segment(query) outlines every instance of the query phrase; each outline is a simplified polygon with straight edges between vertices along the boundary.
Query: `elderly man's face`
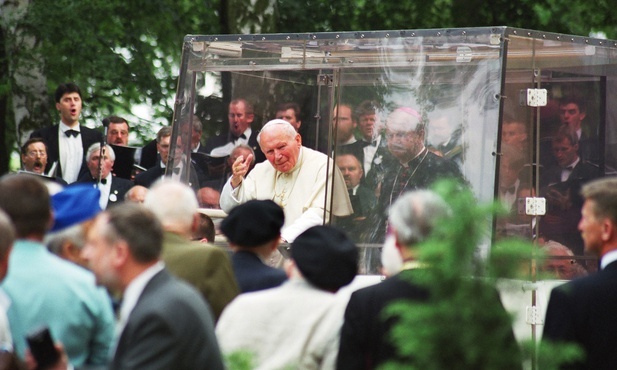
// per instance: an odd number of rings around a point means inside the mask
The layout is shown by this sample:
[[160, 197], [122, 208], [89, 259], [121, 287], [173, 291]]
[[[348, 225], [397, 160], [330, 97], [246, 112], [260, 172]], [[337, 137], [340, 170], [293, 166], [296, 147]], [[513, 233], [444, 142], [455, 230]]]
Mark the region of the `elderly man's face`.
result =
[[[99, 178], [99, 160], [101, 157], [101, 153], [97, 150], [91, 154], [88, 160], [87, 165], [90, 172], [93, 178]], [[107, 148], [104, 147], [103, 160], [100, 166], [101, 178], [103, 179], [107, 177], [111, 171], [114, 163], [106, 152]]]
[[27, 149], [26, 154], [21, 156], [23, 164], [25, 170], [28, 171], [40, 174], [43, 174], [47, 163], [47, 156], [45, 144], [41, 142], [36, 142], [29, 145]]
[[338, 155], [336, 159], [336, 162], [343, 176], [347, 189], [352, 189], [359, 184], [362, 177], [363, 173], [362, 167], [356, 156], [348, 154]]
[[267, 159], [278, 172], [290, 172], [296, 165], [299, 155], [301, 147], [301, 139], [300, 135], [296, 133], [295, 136], [291, 136], [289, 132], [285, 131], [282, 127], [278, 127], [274, 126], [266, 131], [262, 131], [260, 135], [260, 146]]
[[110, 123], [108, 129], [107, 142], [111, 144], [123, 146], [128, 146], [129, 132], [128, 125], [124, 122], [121, 123]]
[[417, 132], [403, 124], [386, 122], [386, 130], [387, 146], [391, 154], [402, 163], [406, 163], [418, 155], [424, 146], [424, 138], [423, 131]]
[[240, 101], [235, 104], [230, 104], [229, 107], [228, 120], [231, 133], [236, 136], [240, 136], [251, 124], [254, 118], [254, 114], [246, 112], [246, 108], [244, 102]]

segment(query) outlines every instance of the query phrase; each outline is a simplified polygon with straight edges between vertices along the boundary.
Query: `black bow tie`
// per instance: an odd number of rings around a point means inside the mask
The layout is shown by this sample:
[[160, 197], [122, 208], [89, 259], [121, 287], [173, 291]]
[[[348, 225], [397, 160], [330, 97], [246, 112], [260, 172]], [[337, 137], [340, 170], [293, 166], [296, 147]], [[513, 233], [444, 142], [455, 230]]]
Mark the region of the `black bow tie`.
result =
[[107, 182], [107, 180], [105, 179], [101, 179], [100, 182], [101, 184], [105, 185]]
[[79, 131], [70, 129], [64, 132], [67, 137], [74, 136], [72, 137], [77, 137], [80, 133]]
[[180, 174], [181, 170], [181, 168], [179, 167], [175, 167], [173, 170], [174, 174]]
[[242, 134], [238, 136], [232, 135], [233, 141], [235, 141], [239, 139], [246, 139], [246, 135], [244, 134]]

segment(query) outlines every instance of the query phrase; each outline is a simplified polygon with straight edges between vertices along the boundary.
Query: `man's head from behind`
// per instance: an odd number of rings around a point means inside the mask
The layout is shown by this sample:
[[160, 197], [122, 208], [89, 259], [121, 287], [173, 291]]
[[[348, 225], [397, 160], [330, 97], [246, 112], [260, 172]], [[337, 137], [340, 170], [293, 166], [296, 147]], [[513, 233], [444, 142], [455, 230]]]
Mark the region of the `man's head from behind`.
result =
[[221, 231], [232, 245], [245, 249], [255, 247], [259, 247], [265, 244], [272, 242], [277, 245], [285, 218], [282, 208], [271, 200], [251, 200], [233, 208], [222, 222], [220, 227]]
[[141, 205], [133, 203], [123, 203], [111, 209], [100, 214], [88, 232], [85, 245], [82, 251], [82, 257], [86, 260], [89, 267], [96, 277], [98, 284], [103, 285], [113, 290], [124, 290], [128, 284], [137, 274], [158, 261], [162, 248], [163, 230], [160, 223], [154, 214]]
[[390, 207], [388, 220], [391, 232], [394, 234], [397, 246], [401, 251], [403, 258], [413, 257], [413, 248], [426, 240], [433, 234], [435, 227], [446, 219], [450, 217], [450, 209], [444, 200], [438, 195], [432, 191], [428, 190], [416, 190], [405, 194], [397, 199], [395, 203]]
[[6, 212], [15, 226], [17, 237], [21, 239], [26, 238], [33, 238], [36, 240], [41, 240], [51, 225], [52, 217], [52, 212], [49, 193], [47, 188], [42, 182], [32, 175], [22, 174], [15, 175], [6, 175], [0, 178], [0, 208]]
[[197, 221], [198, 202], [194, 191], [187, 185], [176, 181], [166, 180], [158, 180], [150, 189], [145, 198], [144, 206], [155, 214], [163, 226], [166, 231], [172, 232], [183, 236], [190, 240]]
[[306, 230], [295, 239], [292, 245], [291, 254], [293, 262], [305, 279], [317, 288], [328, 291], [333, 292], [350, 283], [356, 275], [358, 270], [358, 247], [340, 230], [330, 226], [315, 226]]
[[40, 174], [44, 173], [47, 162], [47, 146], [45, 142], [42, 138], [31, 138], [24, 143], [21, 148], [21, 157], [24, 169], [24, 170]]

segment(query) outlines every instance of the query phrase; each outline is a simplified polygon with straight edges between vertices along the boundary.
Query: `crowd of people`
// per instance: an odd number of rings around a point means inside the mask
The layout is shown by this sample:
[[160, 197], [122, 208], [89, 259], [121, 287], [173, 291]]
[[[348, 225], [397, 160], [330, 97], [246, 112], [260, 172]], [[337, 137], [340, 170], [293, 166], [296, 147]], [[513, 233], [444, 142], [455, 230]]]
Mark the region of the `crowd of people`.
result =
[[[147, 167], [132, 166], [135, 152], [127, 151], [130, 125], [123, 117], [107, 117], [106, 136], [79, 124], [82, 94], [76, 84], [59, 85], [55, 95], [60, 123], [35, 131], [20, 149], [24, 173], [7, 175], [0, 179], [0, 273], [2, 293], [8, 298], [0, 311], [0, 341], [32, 370], [41, 359], [28, 349], [27, 335], [43, 326], [49, 329], [61, 358], [51, 368], [174, 369], [222, 369], [231, 365], [236, 354], [247, 354], [253, 369], [373, 369], [393, 360], [413, 362], [413, 358], [400, 357], [389, 336], [397, 322], [383, 319], [384, 309], [399, 298], [425, 303], [432, 293], [414, 281], [414, 270], [427, 267], [417, 263], [422, 241], [430, 237], [436, 224], [450, 221], [447, 203], [428, 188], [440, 178], [449, 178], [466, 183], [457, 163], [463, 153], [459, 131], [439, 116], [444, 130], [427, 134], [426, 118], [410, 106], [394, 108], [381, 125], [377, 105], [369, 100], [358, 105], [338, 104], [331, 113], [336, 150], [328, 155], [303, 145], [299, 105], [290, 102], [277, 106], [276, 117], [258, 129], [252, 126], [255, 117], [252, 103], [240, 98], [229, 103], [228, 132], [203, 141], [200, 118], [190, 116], [175, 133], [171, 126], [161, 128], [151, 146], [157, 151]], [[569, 206], [575, 200], [583, 210], [582, 218], [573, 216], [571, 229], [582, 231], [580, 249], [602, 259], [602, 271], [589, 277], [569, 248], [551, 239], [543, 248], [568, 265], [547, 262], [544, 268], [564, 279], [582, 278], [552, 293], [544, 333], [547, 340], [576, 342], [583, 347], [593, 368], [613, 368], [617, 363], [587, 330], [594, 326], [579, 322], [579, 315], [596, 315], [599, 308], [573, 304], [575, 293], [593, 301], [612, 289], [610, 275], [617, 219], [613, 179], [586, 183], [599, 175], [581, 156], [575, 131], [565, 126], [553, 137], [552, 148], [558, 170], [545, 172], [541, 185], [555, 191], [585, 165], [586, 172], [567, 185]], [[530, 189], [520, 175], [526, 159], [520, 150], [509, 150], [528, 138], [514, 122], [504, 123], [501, 186]], [[360, 258], [385, 269], [386, 281], [363, 288], [358, 280]], [[216, 227], [203, 208], [222, 208], [226, 217]], [[381, 245], [362, 255], [356, 244], [361, 241]], [[131, 160], [130, 172], [120, 175], [119, 157]], [[517, 205], [506, 189], [499, 196], [510, 209]], [[211, 244], [217, 232], [228, 242], [226, 247]], [[290, 243], [289, 255], [280, 255], [280, 243]], [[148, 164], [146, 145], [138, 165]], [[604, 339], [613, 336], [609, 325], [602, 329]], [[541, 229], [550, 236], [549, 225]]]

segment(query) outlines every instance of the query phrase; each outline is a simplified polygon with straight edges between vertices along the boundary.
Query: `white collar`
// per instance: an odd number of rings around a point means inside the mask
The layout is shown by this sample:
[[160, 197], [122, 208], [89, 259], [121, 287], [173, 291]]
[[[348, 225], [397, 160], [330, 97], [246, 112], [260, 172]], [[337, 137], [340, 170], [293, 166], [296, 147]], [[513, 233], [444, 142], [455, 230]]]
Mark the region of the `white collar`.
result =
[[59, 125], [60, 129], [61, 132], [63, 133], [67, 131], [68, 130], [74, 130], [80, 132], [80, 127], [79, 123], [74, 127], [70, 127], [63, 122], [61, 121]]
[[603, 270], [606, 266], [615, 261], [617, 261], [617, 250], [613, 250], [608, 252], [603, 256], [601, 258], [600, 269]]
[[125, 290], [123, 296], [122, 304], [120, 308], [120, 320], [125, 324], [129, 317], [144, 289], [150, 280], [165, 267], [163, 261], [159, 261], [143, 271], [131, 281]]

